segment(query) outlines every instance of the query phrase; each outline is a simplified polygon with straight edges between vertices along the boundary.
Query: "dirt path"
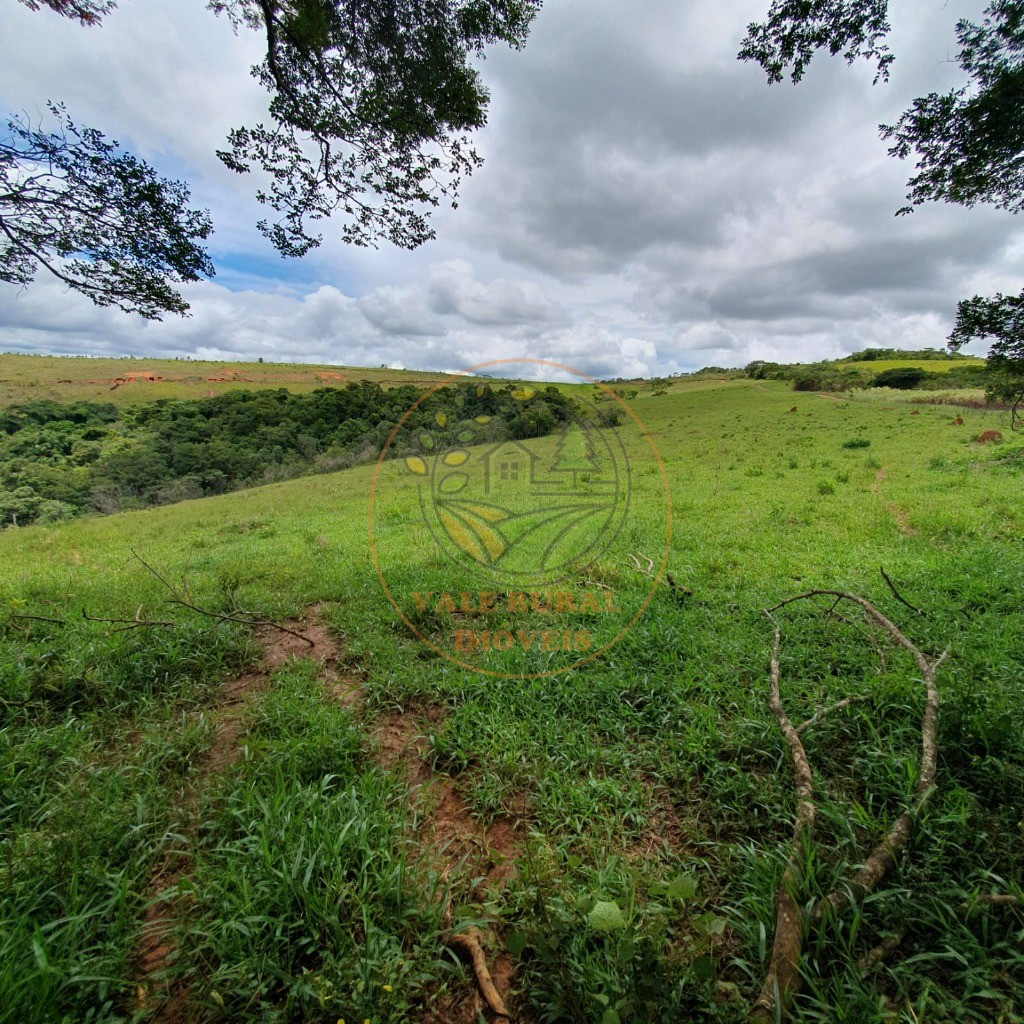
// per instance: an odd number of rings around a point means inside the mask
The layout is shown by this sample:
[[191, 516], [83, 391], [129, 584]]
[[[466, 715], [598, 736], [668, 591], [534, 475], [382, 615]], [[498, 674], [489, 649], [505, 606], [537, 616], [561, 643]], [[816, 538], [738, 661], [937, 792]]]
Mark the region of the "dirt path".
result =
[[[190, 994], [187, 983], [167, 981], [176, 953], [174, 934], [185, 902], [173, 889], [191, 870], [191, 850], [199, 825], [199, 806], [202, 797], [242, 754], [249, 704], [269, 687], [271, 673], [292, 658], [315, 658], [321, 662], [320, 679], [326, 694], [337, 703], [351, 707], [360, 705], [362, 692], [358, 679], [339, 671], [341, 648], [323, 624], [320, 605], [309, 607], [304, 620], [281, 623], [310, 640], [263, 626], [254, 634], [262, 652], [259, 666], [224, 684], [207, 712], [213, 720], [213, 733], [208, 750], [180, 797], [180, 817], [174, 831], [185, 839], [164, 852], [149, 882], [150, 901], [144, 913], [141, 937], [136, 953], [136, 1008], [156, 1024], [182, 1024], [189, 1019]], [[371, 729], [378, 765], [406, 779], [417, 825], [409, 837], [411, 858], [444, 880], [477, 879], [474, 898], [480, 899], [499, 891], [513, 877], [526, 835], [522, 822], [509, 816], [498, 816], [486, 827], [475, 820], [452, 779], [432, 770], [427, 759], [427, 734], [443, 720], [441, 709], [433, 709], [383, 716]], [[479, 1020], [506, 1022], [509, 1018], [491, 1014], [475, 983], [438, 998], [420, 1017], [421, 1024], [474, 1024]], [[504, 999], [510, 991], [515, 964], [509, 955], [478, 934], [495, 987]]]
[[[422, 713], [392, 713], [379, 720], [374, 730], [378, 764], [391, 771], [401, 773], [409, 783], [411, 804], [419, 811], [417, 828], [410, 838], [410, 853], [417, 862], [437, 872], [446, 882], [459, 876], [478, 879], [473, 898], [482, 899], [499, 892], [516, 873], [516, 862], [523, 852], [526, 828], [521, 820], [500, 814], [486, 827], [474, 819], [451, 778], [432, 771], [427, 760], [427, 733], [444, 719], [436, 708]], [[438, 999], [420, 1019], [425, 1024], [472, 1024], [479, 1020], [507, 1022], [510, 1018], [492, 1014], [475, 985], [469, 990], [459, 990]], [[487, 936], [479, 936], [493, 983], [507, 1005], [515, 964], [502, 945], [488, 948]]]
[[[890, 502], [885, 502], [886, 508], [894, 520], [901, 534], [909, 537], [916, 536], [917, 532], [909, 523], [906, 510]], [[884, 468], [880, 468], [876, 473], [875, 477], [870, 485], [870, 490], [873, 495], [880, 496], [882, 484], [886, 478], [886, 472]]]
[[174, 934], [181, 898], [168, 893], [190, 870], [192, 845], [199, 825], [198, 816], [199, 800], [212, 781], [229, 769], [242, 753], [239, 741], [244, 731], [249, 703], [269, 687], [271, 673], [293, 657], [320, 659], [327, 686], [342, 686], [333, 668], [338, 658], [340, 648], [320, 621], [321, 606], [309, 607], [304, 621], [291, 620], [281, 625], [310, 640], [266, 626], [259, 627], [254, 636], [262, 652], [258, 667], [224, 684], [208, 710], [213, 722], [213, 737], [196, 773], [192, 776], [180, 798], [180, 820], [175, 831], [186, 840], [163, 854], [151, 878], [148, 889], [152, 897], [144, 912], [142, 932], [136, 954], [136, 1010], [150, 1013], [150, 1020], [159, 1024], [180, 1024], [188, 1019], [188, 985], [168, 982], [167, 973], [175, 954]]

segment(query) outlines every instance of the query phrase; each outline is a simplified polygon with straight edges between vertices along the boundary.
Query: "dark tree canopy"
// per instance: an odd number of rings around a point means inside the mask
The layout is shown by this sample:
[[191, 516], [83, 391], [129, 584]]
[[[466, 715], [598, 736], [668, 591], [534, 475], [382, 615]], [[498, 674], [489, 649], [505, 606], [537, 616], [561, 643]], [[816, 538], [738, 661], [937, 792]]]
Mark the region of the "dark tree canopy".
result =
[[767, 73], [769, 84], [778, 84], [788, 72], [794, 84], [800, 82], [817, 51], [826, 49], [832, 57], [840, 53], [849, 64], [861, 57], [876, 61], [878, 74], [876, 78], [888, 79], [888, 69], [894, 58], [882, 40], [889, 34], [888, 0], [773, 0], [766, 22], [750, 24], [738, 57], [759, 63]]
[[1024, 400], [1024, 292], [1017, 296], [1005, 296], [999, 293], [991, 297], [978, 296], [959, 302], [955, 329], [950, 337], [950, 346], [956, 350], [972, 339], [991, 339], [989, 366], [992, 372], [988, 392], [996, 397], [1012, 401], [1014, 405], [1014, 426], [1018, 418], [1017, 410]]
[[75, 125], [62, 106], [50, 105], [57, 129], [49, 132], [16, 118], [8, 122], [8, 137], [0, 137], [0, 280], [27, 286], [41, 266], [100, 306], [115, 306], [153, 320], [167, 312], [184, 314], [189, 307], [174, 285], [213, 275], [214, 269], [201, 243], [212, 231], [209, 213], [189, 208], [190, 193], [184, 183], [162, 179], [146, 163], [123, 151], [97, 131]]
[[[882, 137], [892, 143], [889, 154], [900, 159], [916, 158], [918, 173], [910, 179], [906, 205], [897, 212], [906, 213], [925, 202], [942, 201], [972, 207], [982, 202], [1015, 214], [1024, 209], [1024, 0], [991, 0], [979, 25], [962, 18], [955, 27], [960, 49], [956, 60], [966, 76], [966, 84], [945, 94], [933, 93], [915, 100], [895, 124], [880, 126]], [[887, 77], [893, 56], [883, 42], [889, 31], [888, 0], [774, 0], [764, 23], [751, 23], [739, 57], [759, 63], [767, 73], [769, 83], [778, 83], [787, 74], [798, 83], [817, 50], [843, 54], [848, 63], [862, 57], [876, 62], [876, 80]], [[949, 346], [955, 350], [974, 339], [992, 339], [991, 358], [1002, 374], [1002, 392], [1024, 394], [1024, 291], [1018, 296], [976, 297], [960, 302]]]
[[94, 25], [99, 23], [103, 16], [108, 13], [116, 7], [116, 0], [21, 0], [30, 10], [39, 10], [43, 5], [63, 16], [80, 21], [84, 25]]
[[265, 34], [267, 58], [252, 71], [271, 96], [268, 123], [233, 130], [228, 149], [219, 154], [228, 166], [242, 173], [256, 166], [270, 176], [270, 188], [256, 194], [278, 216], [259, 225], [282, 255], [301, 255], [322, 241], [312, 225], [336, 213], [344, 213], [344, 240], [364, 246], [385, 239], [411, 249], [434, 236], [428, 224], [429, 208], [455, 196], [461, 179], [480, 163], [465, 134], [485, 124], [488, 95], [469, 60], [488, 44], [501, 41], [520, 48], [541, 0], [212, 0], [209, 7]]
[[[209, 9], [230, 18], [236, 29], [254, 29], [264, 36], [267, 56], [252, 72], [270, 95], [267, 121], [232, 131], [220, 159], [241, 174], [257, 169], [270, 180], [255, 196], [274, 213], [258, 225], [283, 256], [300, 256], [320, 244], [319, 222], [340, 214], [345, 241], [370, 246], [385, 240], [410, 249], [433, 237], [428, 214], [445, 199], [454, 203], [461, 180], [482, 162], [469, 145], [468, 133], [485, 124], [488, 95], [472, 62], [492, 42], [521, 47], [542, 0], [208, 0]], [[15, 120], [0, 152], [6, 195], [0, 195], [0, 220], [7, 247], [1, 251], [0, 279], [27, 284], [40, 264], [101, 304], [113, 304], [150, 316], [187, 309], [171, 284], [213, 273], [208, 257], [194, 243], [211, 233], [208, 215], [187, 209], [188, 191], [183, 184], [159, 180], [143, 162], [114, 150], [97, 131], [75, 129], [61, 109], [62, 126], [55, 136], [33, 131]], [[116, 7], [116, 0], [20, 0], [33, 11], [42, 7], [93, 26]], [[37, 161], [51, 161], [50, 175], [36, 175]]]

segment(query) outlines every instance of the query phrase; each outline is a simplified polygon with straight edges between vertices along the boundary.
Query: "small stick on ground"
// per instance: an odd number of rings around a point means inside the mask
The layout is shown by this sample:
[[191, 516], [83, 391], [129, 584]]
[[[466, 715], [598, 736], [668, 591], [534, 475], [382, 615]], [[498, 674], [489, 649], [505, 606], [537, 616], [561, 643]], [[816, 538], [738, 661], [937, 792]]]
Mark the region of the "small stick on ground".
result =
[[291, 629], [275, 621], [254, 616], [219, 613], [203, 609], [188, 601], [178, 598], [168, 600], [169, 604], [181, 606], [203, 616], [220, 621], [233, 622], [257, 627], [262, 626], [274, 629], [302, 640], [310, 647], [315, 647], [315, 641], [302, 633]]
[[796, 731], [799, 735], [809, 728], [815, 725], [828, 715], [836, 711], [856, 703], [865, 701], [869, 699], [869, 695], [855, 695], [843, 699], [831, 705], [821, 708], [800, 725], [796, 727]]
[[269, 627], [302, 640], [311, 648], [315, 647], [315, 641], [302, 633], [291, 629], [275, 621], [253, 615], [220, 613], [204, 609], [196, 605], [192, 599], [186, 581], [184, 585], [184, 593], [179, 592], [177, 588], [136, 552], [132, 549], [132, 555], [169, 590], [173, 597], [167, 600], [167, 604], [183, 607], [195, 613], [218, 621], [233, 622], [256, 627]]
[[471, 929], [467, 932], [450, 935], [448, 945], [469, 957], [482, 995], [492, 1013], [500, 1017], [508, 1018], [509, 1014], [502, 998], [494, 985], [476, 929]]
[[967, 902], [961, 904], [961, 909], [968, 910], [975, 906], [981, 905], [992, 906], [1007, 906], [1019, 909], [1024, 907], [1024, 903], [1019, 896], [1011, 894], [980, 894], [973, 903]]
[[880, 572], [884, 581], [898, 601], [911, 610], [920, 616], [926, 616], [925, 612], [908, 601], [901, 595], [883, 567], [879, 566]]
[[118, 629], [113, 630], [114, 634], [138, 628], [165, 627], [172, 627], [177, 626], [178, 622], [163, 620], [149, 620], [141, 618], [141, 605], [132, 619], [97, 617], [89, 614], [85, 608], [81, 613], [85, 621], [105, 624], [118, 625]]

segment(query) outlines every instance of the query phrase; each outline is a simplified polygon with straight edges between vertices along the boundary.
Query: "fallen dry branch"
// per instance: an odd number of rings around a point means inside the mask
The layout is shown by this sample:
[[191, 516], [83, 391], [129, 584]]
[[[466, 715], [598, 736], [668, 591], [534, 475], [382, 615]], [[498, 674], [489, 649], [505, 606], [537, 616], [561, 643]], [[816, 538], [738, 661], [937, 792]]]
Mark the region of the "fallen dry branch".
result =
[[843, 699], [833, 704], [820, 709], [796, 728], [796, 732], [800, 734], [818, 723], [827, 716], [850, 705], [868, 700], [869, 695], [855, 695]]
[[166, 603], [185, 608], [195, 613], [218, 621], [231, 622], [257, 627], [268, 627], [300, 639], [311, 648], [315, 647], [315, 641], [302, 633], [289, 628], [276, 621], [246, 614], [233, 614], [214, 612], [197, 606], [192, 598], [186, 581], [181, 592], [169, 581], [132, 549], [132, 555], [158, 580], [162, 583], [173, 596]]
[[502, 998], [493, 982], [476, 928], [463, 933], [452, 934], [448, 939], [448, 946], [469, 957], [481, 993], [491, 1012], [496, 1016], [508, 1018], [509, 1014]]
[[168, 599], [169, 604], [180, 606], [200, 615], [220, 621], [233, 622], [257, 627], [261, 626], [271, 628], [295, 637], [301, 640], [311, 647], [315, 647], [315, 641], [302, 633], [291, 629], [275, 621], [259, 617], [244, 615], [236, 615], [215, 612], [201, 608], [188, 600], [180, 598]]
[[899, 946], [903, 940], [905, 933], [902, 929], [887, 936], [875, 947], [857, 961], [857, 968], [862, 976], [867, 976], [880, 966]]
[[82, 615], [84, 620], [90, 622], [118, 625], [118, 629], [113, 630], [114, 634], [138, 628], [163, 627], [172, 627], [179, 624], [173, 621], [153, 620], [146, 620], [141, 617], [142, 606], [139, 606], [134, 619], [96, 617], [88, 614], [87, 610], [83, 608]]
[[961, 905], [961, 909], [968, 910], [980, 905], [991, 906], [1007, 906], [1019, 909], [1024, 908], [1024, 903], [1019, 896], [1011, 894], [980, 894], [972, 903], [966, 902]]
[[780, 630], [776, 624], [771, 658], [770, 677], [770, 704], [773, 716], [788, 745], [793, 763], [798, 800], [789, 856], [776, 896], [776, 929], [769, 968], [752, 1014], [754, 1021], [775, 1021], [775, 1005], [796, 988], [802, 947], [803, 920], [796, 897], [802, 874], [801, 868], [803, 849], [812, 832], [815, 814], [813, 780], [807, 756], [798, 732], [781, 707], [779, 651], [781, 641]]
[[[820, 922], [830, 911], [840, 915], [874, 889], [909, 842], [916, 816], [934, 791], [936, 775], [936, 731], [939, 697], [934, 677], [949, 651], [932, 661], [889, 619], [862, 597], [840, 591], [815, 589], [786, 599], [764, 611], [775, 627], [770, 669], [770, 704], [773, 715], [788, 744], [793, 762], [798, 803], [790, 854], [776, 897], [776, 932], [771, 959], [762, 989], [751, 1011], [751, 1019], [758, 1022], [776, 1021], [784, 1016], [799, 981], [799, 969], [804, 929]], [[921, 730], [921, 753], [914, 806], [905, 809], [879, 844], [874, 848], [854, 875], [819, 902], [807, 918], [800, 912], [795, 889], [800, 882], [799, 856], [812, 830], [814, 817], [813, 782], [800, 734], [823, 717], [858, 698], [851, 697], [818, 711], [796, 730], [782, 709], [779, 688], [779, 661], [780, 633], [772, 613], [792, 603], [827, 596], [835, 601], [825, 614], [834, 616], [836, 607], [845, 600], [859, 607], [869, 625], [878, 628], [911, 654], [920, 672], [925, 691]]]
[[[626, 554], [633, 568], [643, 576], [650, 577], [654, 575], [654, 560], [642, 552]], [[671, 573], [666, 571], [664, 578], [659, 581], [671, 590], [685, 597], [692, 596], [692, 590], [676, 580]], [[643, 560], [647, 565], [642, 564]]]

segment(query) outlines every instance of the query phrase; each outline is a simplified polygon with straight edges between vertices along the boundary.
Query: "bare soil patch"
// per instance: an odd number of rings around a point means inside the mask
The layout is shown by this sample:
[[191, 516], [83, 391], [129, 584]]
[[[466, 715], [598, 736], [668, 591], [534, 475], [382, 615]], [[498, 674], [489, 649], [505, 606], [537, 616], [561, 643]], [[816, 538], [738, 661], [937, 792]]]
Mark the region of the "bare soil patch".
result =
[[173, 891], [190, 868], [190, 848], [199, 824], [197, 819], [199, 799], [213, 778], [224, 773], [239, 757], [249, 702], [268, 688], [272, 672], [293, 657], [312, 657], [322, 661], [324, 673], [331, 674], [340, 654], [338, 644], [319, 620], [322, 609], [317, 604], [308, 609], [305, 620], [292, 620], [282, 623], [285, 628], [308, 637], [312, 645], [300, 637], [265, 624], [256, 629], [255, 638], [262, 651], [259, 666], [223, 684], [209, 712], [213, 720], [213, 735], [200, 764], [179, 798], [181, 820], [175, 829], [186, 841], [166, 851], [155, 870], [148, 886], [150, 898], [143, 914], [143, 924], [136, 954], [136, 1010], [149, 1013], [149, 1019], [160, 1024], [182, 1024], [189, 1019], [189, 993], [186, 983], [169, 981], [167, 976], [176, 952], [174, 932], [184, 899]]
[[[438, 874], [445, 882], [461, 877], [479, 879], [473, 896], [479, 899], [500, 891], [515, 874], [517, 861], [523, 851], [526, 830], [521, 816], [498, 815], [486, 826], [473, 817], [454, 780], [433, 771], [427, 760], [427, 732], [443, 720], [443, 712], [435, 706], [424, 710], [388, 714], [378, 721], [372, 733], [377, 743], [377, 762], [389, 770], [404, 775], [410, 785], [410, 800], [419, 812], [417, 827], [409, 837], [411, 859]], [[419, 1019], [424, 1024], [468, 1024], [479, 1020], [506, 1021], [510, 1018], [494, 1013], [476, 985], [459, 989], [436, 1000]], [[502, 946], [489, 941], [490, 937], [474, 931], [473, 937], [485, 952], [490, 979], [507, 1005], [516, 965]]]

